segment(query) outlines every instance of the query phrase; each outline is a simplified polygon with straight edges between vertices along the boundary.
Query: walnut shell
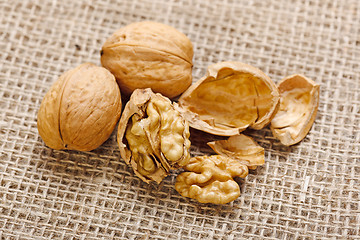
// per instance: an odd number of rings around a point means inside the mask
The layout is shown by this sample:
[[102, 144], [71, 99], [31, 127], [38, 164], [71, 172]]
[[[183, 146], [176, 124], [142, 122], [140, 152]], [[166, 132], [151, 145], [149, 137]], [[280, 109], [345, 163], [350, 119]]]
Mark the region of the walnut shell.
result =
[[250, 65], [239, 62], [221, 62], [208, 67], [206, 75], [186, 90], [179, 99], [177, 107], [188, 121], [191, 127], [216, 135], [227, 136], [237, 135], [248, 127], [255, 129], [261, 129], [270, 122], [277, 110], [279, 102], [279, 93], [275, 84], [267, 75], [260, 70]]
[[127, 164], [131, 165], [136, 175], [144, 181], [148, 183], [152, 181], [161, 182], [165, 176], [169, 174], [170, 169], [174, 169], [186, 165], [190, 158], [189, 124], [182, 117], [179, 112], [175, 110], [170, 100], [158, 93], [153, 93], [150, 88], [146, 89], [138, 89], [134, 91], [125, 107], [119, 123], [117, 138], [121, 156]]
[[218, 154], [229, 157], [237, 160], [241, 163], [245, 165], [250, 169], [255, 169], [259, 166], [263, 165], [265, 162], [265, 153], [264, 149], [259, 145], [250, 137], [243, 134], [232, 136], [225, 140], [219, 140], [206, 143]]
[[150, 88], [154, 91], [171, 98], [179, 95], [189, 87], [192, 81], [192, 67], [193, 49], [191, 41], [182, 33], [170, 26], [156, 22], [147, 21], [133, 23], [118, 30], [104, 43], [101, 53], [101, 62], [103, 66], [111, 71], [115, 76], [123, 94], [130, 95], [135, 89], [144, 88]]
[[84, 63], [77, 67], [62, 74], [46, 94], [43, 99], [38, 112], [37, 123], [38, 130], [40, 135], [47, 146], [54, 149], [67, 149], [85, 151], [89, 151], [96, 148], [106, 141], [114, 129], [121, 114], [121, 96], [119, 88], [113, 75], [105, 68], [96, 66], [90, 63]]
[[306, 136], [314, 122], [316, 116], [319, 103], [319, 85], [313, 81], [300, 74], [297, 74], [286, 77], [278, 83], [278, 88], [280, 92], [280, 107], [272, 121], [270, 127], [274, 136], [281, 141], [282, 144], [289, 146], [298, 143]]

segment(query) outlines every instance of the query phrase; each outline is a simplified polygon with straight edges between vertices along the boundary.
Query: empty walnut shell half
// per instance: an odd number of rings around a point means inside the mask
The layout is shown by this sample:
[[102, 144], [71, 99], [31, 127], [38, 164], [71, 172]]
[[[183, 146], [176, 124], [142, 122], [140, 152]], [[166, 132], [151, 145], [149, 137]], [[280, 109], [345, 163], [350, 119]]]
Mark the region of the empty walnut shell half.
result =
[[187, 89], [179, 99], [177, 108], [182, 112], [186, 120], [188, 120], [191, 127], [216, 135], [227, 136], [237, 135], [248, 127], [255, 129], [261, 129], [271, 121], [277, 109], [279, 101], [279, 93], [276, 86], [270, 78], [258, 68], [239, 62], [222, 62], [209, 66], [205, 76]]
[[122, 104], [120, 91], [114, 76], [106, 69], [90, 63], [84, 63], [77, 67], [62, 74], [46, 94], [43, 99], [38, 113], [37, 124], [39, 133], [46, 145], [51, 148], [56, 149], [65, 149], [85, 151], [89, 151], [95, 149], [108, 139], [110, 135], [113, 131], [120, 117]]
[[145, 89], [138, 89], [134, 91], [125, 107], [119, 123], [118, 133], [117, 138], [120, 150], [121, 157], [132, 167], [136, 175], [144, 181], [148, 183], [151, 181], [161, 182], [165, 176], [169, 173], [170, 169], [174, 169], [186, 165], [190, 158], [189, 147], [190, 149], [189, 130], [189, 126], [186, 120], [185, 121], [179, 112], [175, 110], [170, 100], [158, 93], [153, 93], [150, 88]]
[[207, 143], [215, 152], [221, 155], [229, 157], [237, 160], [241, 163], [245, 165], [250, 169], [256, 169], [257, 166], [262, 166], [265, 162], [264, 149], [260, 146], [250, 137], [243, 134], [239, 134], [241, 135], [232, 136], [225, 140], [212, 141]]
[[192, 81], [192, 69], [193, 47], [191, 41], [182, 33], [170, 26], [161, 23], [148, 21], [136, 22], [119, 29], [108, 38], [102, 47], [101, 54], [101, 62], [103, 66], [111, 71], [115, 76], [123, 94], [130, 95], [135, 89], [142, 88], [151, 88], [154, 92], [158, 92], [167, 97], [172, 98], [179, 95], [189, 87]]
[[271, 129], [274, 136], [281, 141], [282, 144], [289, 146], [300, 142], [308, 133], [315, 119], [319, 103], [319, 85], [302, 75], [296, 74], [285, 78], [279, 82], [278, 87], [280, 94], [280, 106], [279, 110], [271, 122]]

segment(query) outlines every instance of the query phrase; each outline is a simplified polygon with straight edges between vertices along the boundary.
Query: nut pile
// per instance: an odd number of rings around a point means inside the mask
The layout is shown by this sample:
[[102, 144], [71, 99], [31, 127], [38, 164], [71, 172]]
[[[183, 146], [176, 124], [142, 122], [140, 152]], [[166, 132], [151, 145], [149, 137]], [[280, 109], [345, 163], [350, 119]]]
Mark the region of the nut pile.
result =
[[[192, 198], [202, 203], [226, 204], [234, 200], [240, 195], [240, 188], [235, 179], [247, 177], [249, 169], [255, 169], [265, 163], [264, 149], [251, 138], [241, 133], [248, 128], [257, 130], [269, 125], [274, 136], [283, 144], [289, 146], [300, 142], [310, 130], [315, 119], [319, 102], [319, 85], [302, 75], [293, 75], [285, 78], [277, 85], [263, 72], [259, 69], [244, 63], [233, 61], [216, 63], [208, 67], [206, 75], [192, 85], [193, 47], [191, 42], [185, 35], [174, 28], [164, 24], [153, 22], [137, 22], [121, 28], [106, 40], [101, 50], [101, 67], [86, 63], [64, 73], [52, 86], [43, 99], [38, 112], [37, 124], [39, 133], [46, 145], [50, 148], [85, 151], [90, 151], [98, 147], [107, 140], [118, 122], [117, 139], [122, 159], [133, 168], [134, 173], [145, 182], [155, 181], [159, 183], [174, 169], [182, 168], [184, 171], [177, 176], [175, 188], [182, 196]], [[228, 136], [228, 139], [207, 143], [215, 154], [192, 157], [190, 153], [189, 127], [218, 136]], [[121, 94], [130, 97], [122, 111]], [[178, 102], [170, 100], [180, 95]]]

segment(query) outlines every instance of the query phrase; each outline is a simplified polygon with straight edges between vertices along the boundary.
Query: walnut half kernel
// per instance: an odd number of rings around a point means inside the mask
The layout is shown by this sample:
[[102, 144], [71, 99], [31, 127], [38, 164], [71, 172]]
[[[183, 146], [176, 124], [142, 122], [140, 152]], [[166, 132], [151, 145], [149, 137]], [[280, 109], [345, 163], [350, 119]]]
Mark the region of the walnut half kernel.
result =
[[202, 203], [226, 204], [234, 200], [240, 196], [240, 187], [233, 178], [238, 177], [245, 178], [248, 174], [248, 170], [247, 166], [242, 164], [238, 161], [225, 156], [217, 155], [212, 155], [210, 156], [200, 156], [191, 158], [188, 164], [184, 168], [186, 171], [177, 176], [177, 179], [175, 184], [175, 188], [182, 196], [192, 198]]
[[150, 88], [145, 89], [138, 89], [133, 92], [129, 101], [126, 105], [119, 123], [118, 135], [117, 137], [121, 156], [127, 164], [130, 164], [136, 175], [144, 181], [148, 183], [152, 181], [161, 182], [165, 176], [167, 176], [170, 170], [186, 165], [190, 157], [189, 149], [190, 145], [189, 135], [190, 136], [188, 123], [182, 117], [179, 112], [174, 109], [170, 100], [160, 94], [153, 93]]

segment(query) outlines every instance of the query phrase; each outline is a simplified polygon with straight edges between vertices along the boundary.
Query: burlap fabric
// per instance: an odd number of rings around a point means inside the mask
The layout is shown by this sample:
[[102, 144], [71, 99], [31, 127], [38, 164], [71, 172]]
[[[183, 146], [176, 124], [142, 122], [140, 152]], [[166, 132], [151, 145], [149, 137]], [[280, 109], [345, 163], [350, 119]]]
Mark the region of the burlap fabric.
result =
[[[245, 238], [264, 239], [358, 239], [360, 234], [360, 39], [360, 1], [356, 0], [225, 0], [221, 1], [181, 0], [101, 0], [97, 1], [81, 0], [0, 0], [0, 239], [241, 239]], [[181, 196], [174, 190], [175, 171], [159, 185], [142, 183], [120, 157], [114, 134], [99, 148], [91, 152], [55, 151], [46, 147], [39, 136], [36, 125], [36, 115], [43, 96], [60, 74], [84, 62], [90, 62], [100, 65], [99, 50], [104, 42], [115, 30], [134, 21], [152, 20], [172, 25], [187, 35], [194, 43], [194, 82], [204, 74], [208, 65], [225, 60], [236, 60], [251, 64], [263, 70], [276, 82], [287, 75], [298, 73], [305, 75], [321, 85], [319, 112], [311, 131], [301, 143], [291, 147], [284, 147], [274, 138], [268, 128], [257, 131], [247, 131], [265, 150], [266, 164], [251, 172], [241, 185], [242, 195], [232, 203], [224, 205], [201, 204]], [[192, 130], [192, 155], [212, 153], [205, 143], [215, 137]]]

